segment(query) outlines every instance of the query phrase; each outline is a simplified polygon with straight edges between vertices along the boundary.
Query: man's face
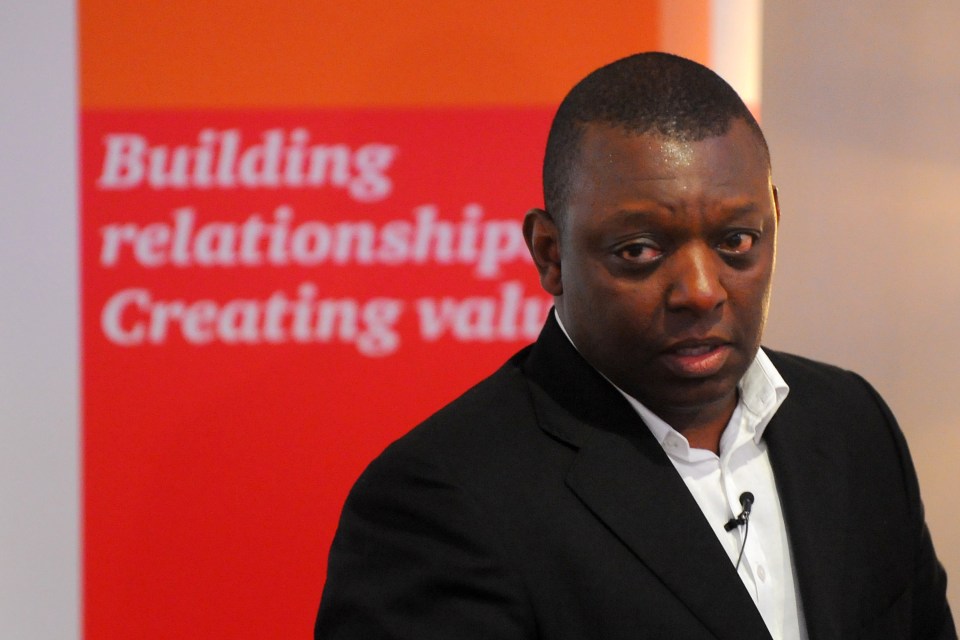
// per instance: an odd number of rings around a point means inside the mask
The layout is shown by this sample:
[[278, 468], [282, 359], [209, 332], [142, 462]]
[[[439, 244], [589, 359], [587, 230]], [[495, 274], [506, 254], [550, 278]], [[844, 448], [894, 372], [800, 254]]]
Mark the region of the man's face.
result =
[[[537, 260], [544, 288], [555, 295], [559, 316], [581, 354], [611, 381], [664, 418], [695, 414], [709, 407], [727, 411], [737, 399], [737, 385], [757, 351], [766, 317], [774, 262], [778, 211], [768, 165], [753, 132], [737, 119], [726, 135], [686, 143], [653, 135], [633, 135], [608, 126], [589, 125], [582, 138], [579, 163], [574, 167], [562, 233], [553, 229], [556, 246], [541, 243], [557, 264], [545, 269], [543, 256]], [[536, 240], [530, 241], [536, 257]]]

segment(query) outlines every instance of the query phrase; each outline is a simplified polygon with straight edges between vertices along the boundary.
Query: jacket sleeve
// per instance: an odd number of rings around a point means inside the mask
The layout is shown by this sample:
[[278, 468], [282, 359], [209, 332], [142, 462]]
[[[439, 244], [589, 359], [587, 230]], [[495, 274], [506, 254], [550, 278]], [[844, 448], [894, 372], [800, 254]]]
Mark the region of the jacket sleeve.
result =
[[494, 534], [489, 514], [436, 465], [389, 448], [357, 481], [346, 502], [329, 557], [328, 573], [315, 628], [316, 640], [371, 640], [492, 639], [517, 640], [537, 637], [525, 589], [518, 575], [511, 571]]
[[910, 520], [912, 529], [914, 572], [909, 594], [912, 605], [912, 638], [936, 640], [956, 640], [957, 636], [953, 619], [946, 597], [946, 573], [936, 555], [925, 518], [918, 480], [905, 438], [890, 409], [872, 386], [861, 378], [861, 382], [866, 386], [880, 407], [892, 432], [900, 458], [900, 464], [909, 504], [913, 507]]

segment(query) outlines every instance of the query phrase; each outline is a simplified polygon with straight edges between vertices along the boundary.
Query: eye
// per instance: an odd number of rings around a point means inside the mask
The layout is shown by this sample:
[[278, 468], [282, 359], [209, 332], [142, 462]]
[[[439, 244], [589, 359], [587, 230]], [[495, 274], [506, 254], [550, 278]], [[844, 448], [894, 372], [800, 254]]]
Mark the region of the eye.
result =
[[739, 255], [749, 252], [754, 246], [759, 237], [757, 233], [742, 231], [738, 231], [725, 236], [717, 247], [722, 253]]
[[657, 244], [650, 240], [646, 239], [642, 240], [632, 241], [616, 248], [615, 253], [624, 260], [636, 264], [647, 264], [653, 262], [658, 259], [663, 255], [663, 251]]

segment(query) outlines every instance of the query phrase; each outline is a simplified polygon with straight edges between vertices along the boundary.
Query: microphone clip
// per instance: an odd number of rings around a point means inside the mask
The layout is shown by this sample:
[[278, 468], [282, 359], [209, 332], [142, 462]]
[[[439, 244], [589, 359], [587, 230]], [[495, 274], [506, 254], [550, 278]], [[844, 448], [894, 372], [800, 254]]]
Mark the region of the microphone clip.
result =
[[731, 531], [736, 528], [743, 525], [747, 524], [748, 520], [748, 516], [742, 513], [737, 516], [732, 518], [725, 523], [724, 527], [725, 531]]
[[740, 514], [732, 518], [724, 525], [724, 529], [729, 532], [738, 527], [749, 524], [749, 519], [754, 501], [754, 495], [750, 492], [744, 492], [739, 496], [739, 500], [742, 510]]

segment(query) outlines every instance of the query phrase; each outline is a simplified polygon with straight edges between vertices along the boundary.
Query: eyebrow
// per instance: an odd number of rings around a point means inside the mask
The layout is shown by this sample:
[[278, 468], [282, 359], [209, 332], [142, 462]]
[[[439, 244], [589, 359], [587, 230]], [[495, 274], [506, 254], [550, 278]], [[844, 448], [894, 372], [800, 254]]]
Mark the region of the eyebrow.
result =
[[673, 212], [673, 207], [668, 207], [661, 204], [652, 204], [647, 208], [641, 208], [619, 209], [614, 212], [614, 216], [628, 220], [636, 218], [641, 219], [648, 219], [655, 216], [659, 216], [664, 209]]
[[726, 210], [729, 213], [730, 217], [736, 217], [756, 213], [760, 208], [756, 202], [747, 202], [732, 207]]
[[[634, 218], [644, 220], [661, 215], [664, 210], [672, 214], [677, 208], [666, 204], [651, 201], [648, 205], [642, 204], [636, 207], [615, 210], [613, 215], [628, 221]], [[733, 202], [730, 206], [721, 206], [720, 210], [729, 218], [735, 218], [755, 213], [761, 209], [759, 203], [752, 201], [744, 201]]]

